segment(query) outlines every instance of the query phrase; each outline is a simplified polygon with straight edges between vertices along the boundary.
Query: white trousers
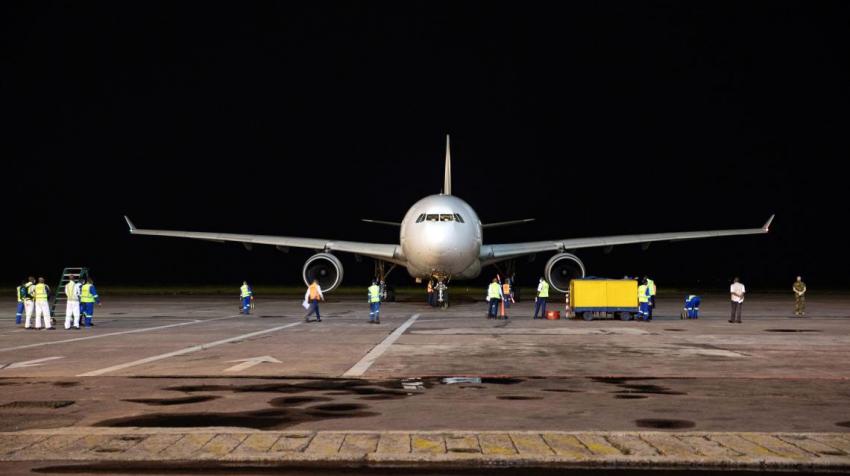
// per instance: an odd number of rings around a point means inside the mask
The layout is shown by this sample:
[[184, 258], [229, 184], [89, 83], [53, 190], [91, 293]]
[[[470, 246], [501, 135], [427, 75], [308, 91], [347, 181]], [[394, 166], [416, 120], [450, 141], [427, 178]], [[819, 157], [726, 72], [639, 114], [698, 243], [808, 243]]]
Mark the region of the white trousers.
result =
[[74, 327], [79, 328], [80, 324], [80, 305], [79, 301], [74, 301], [68, 300], [66, 306], [65, 329], [70, 329], [72, 322]]
[[33, 314], [34, 308], [34, 304], [32, 300], [24, 300], [25, 308], [25, 317], [26, 315], [25, 323], [25, 327], [27, 328], [31, 327], [31, 319]]
[[50, 313], [50, 307], [48, 301], [35, 301], [35, 327], [40, 329], [42, 314], [44, 317], [44, 328], [48, 328], [53, 327], [52, 321]]

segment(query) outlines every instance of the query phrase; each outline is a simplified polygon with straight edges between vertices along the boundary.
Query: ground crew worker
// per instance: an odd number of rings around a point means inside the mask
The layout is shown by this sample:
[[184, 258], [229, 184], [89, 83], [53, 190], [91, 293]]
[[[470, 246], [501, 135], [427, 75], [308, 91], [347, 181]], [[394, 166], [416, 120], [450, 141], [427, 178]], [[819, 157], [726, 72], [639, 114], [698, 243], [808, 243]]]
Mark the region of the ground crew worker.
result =
[[535, 305], [533, 319], [538, 319], [538, 312], [542, 311], [540, 319], [546, 319], [546, 306], [549, 293], [549, 283], [541, 276], [537, 289], [537, 294], [535, 300]]
[[499, 317], [501, 318], [508, 319], [507, 310], [510, 306], [512, 300], [510, 283], [508, 278], [506, 278], [504, 283], [501, 285], [502, 297], [499, 309]]
[[46, 285], [43, 277], [38, 277], [38, 283], [32, 287], [35, 304], [35, 328], [37, 329], [41, 327], [42, 315], [44, 318], [44, 329], [55, 329], [52, 322], [48, 300], [51, 291], [48, 285]]
[[492, 282], [489, 284], [487, 292], [488, 312], [487, 317], [494, 319], [497, 317], [498, 307], [501, 300], [501, 288], [498, 282], [497, 278], [493, 278]]
[[688, 295], [685, 300], [684, 307], [684, 313], [683, 318], [692, 319], [697, 319], [699, 312], [699, 307], [701, 300], [700, 296], [694, 295]]
[[33, 298], [32, 289], [35, 284], [35, 277], [29, 277], [27, 281], [23, 286], [26, 294], [24, 298], [25, 324], [25, 328], [30, 328], [31, 317], [34, 311], [34, 305]]
[[796, 282], [793, 284], [792, 289], [795, 294], [795, 316], [803, 317], [805, 313], [805, 294], [807, 290], [806, 284], [802, 282], [801, 276], [797, 276]]
[[648, 286], [644, 283], [638, 286], [639, 316], [641, 320], [648, 321], [650, 314], [649, 297], [650, 299]]
[[22, 317], [25, 311], [25, 301], [28, 297], [27, 286], [28, 283], [24, 280], [16, 289], [17, 308], [16, 311], [16, 325], [20, 325], [22, 322]]
[[305, 322], [309, 322], [309, 317], [315, 312], [317, 322], [321, 322], [319, 307], [319, 301], [323, 299], [323, 295], [317, 279], [313, 279], [312, 283], [308, 287], [307, 291], [305, 294], [305, 300], [309, 305], [307, 314], [305, 316]]
[[380, 324], [380, 316], [379, 318], [381, 300], [380, 291], [377, 281], [373, 281], [367, 290], [367, 301], [370, 306], [369, 323]]
[[95, 325], [92, 323], [95, 301], [99, 306], [101, 303], [99, 296], [91, 278], [86, 278], [86, 282], [81, 287], [80, 303], [81, 303], [85, 327], [92, 327]]
[[434, 299], [434, 291], [433, 280], [429, 280], [427, 286], [427, 301], [428, 305], [433, 306], [431, 307], [435, 306]]
[[746, 291], [745, 286], [740, 282], [738, 277], [735, 277], [731, 286], [730, 285], [731, 303], [731, 317], [729, 321], [731, 323], [741, 323], [741, 317], [744, 298]]
[[648, 289], [649, 297], [649, 320], [651, 320], [653, 316], [653, 313], [655, 306], [656, 286], [654, 281], [646, 276], [643, 277], [645, 281]]
[[252, 307], [253, 301], [253, 293], [252, 288], [248, 285], [247, 281], [243, 281], [243, 283], [240, 289], [241, 308], [240, 311], [241, 314], [249, 315]]
[[75, 281], [76, 276], [71, 276], [69, 281], [65, 286], [64, 290], [67, 300], [66, 304], [65, 329], [69, 330], [72, 326], [79, 331], [80, 327], [80, 319], [81, 313], [80, 308], [81, 284]]

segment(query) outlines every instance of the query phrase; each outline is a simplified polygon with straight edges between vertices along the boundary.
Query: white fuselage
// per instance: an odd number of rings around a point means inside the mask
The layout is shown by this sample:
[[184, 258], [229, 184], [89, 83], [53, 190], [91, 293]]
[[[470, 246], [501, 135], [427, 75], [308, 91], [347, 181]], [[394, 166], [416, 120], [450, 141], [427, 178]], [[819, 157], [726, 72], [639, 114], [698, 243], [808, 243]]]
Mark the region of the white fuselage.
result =
[[481, 269], [479, 257], [483, 239], [481, 222], [472, 207], [460, 198], [452, 195], [431, 195], [420, 200], [409, 209], [401, 223], [400, 238], [401, 249], [407, 262], [406, 266], [410, 275], [416, 278], [473, 278], [479, 275]]

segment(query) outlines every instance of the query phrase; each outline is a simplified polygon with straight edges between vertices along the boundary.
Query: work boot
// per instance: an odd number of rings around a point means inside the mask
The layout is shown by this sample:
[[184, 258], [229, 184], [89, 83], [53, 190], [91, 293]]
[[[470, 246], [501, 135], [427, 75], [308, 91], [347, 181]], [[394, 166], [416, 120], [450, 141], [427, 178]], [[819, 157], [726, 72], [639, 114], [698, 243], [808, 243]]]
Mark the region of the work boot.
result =
[[317, 317], [316, 321], [318, 322], [322, 322], [322, 319]]

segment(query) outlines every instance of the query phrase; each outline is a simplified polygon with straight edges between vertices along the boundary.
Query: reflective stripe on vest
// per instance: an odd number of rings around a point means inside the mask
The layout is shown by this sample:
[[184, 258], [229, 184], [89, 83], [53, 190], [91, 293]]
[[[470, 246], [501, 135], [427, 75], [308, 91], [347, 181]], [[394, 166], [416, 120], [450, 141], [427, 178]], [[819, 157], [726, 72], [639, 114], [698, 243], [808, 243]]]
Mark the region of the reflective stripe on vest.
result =
[[380, 287], [376, 285], [373, 285], [368, 288], [369, 302], [372, 303], [380, 302]]
[[91, 303], [95, 302], [95, 298], [96, 296], [91, 293], [92, 284], [84, 284], [82, 288], [80, 301], [84, 303]]
[[47, 301], [48, 297], [48, 293], [46, 284], [40, 283], [34, 286], [34, 295], [36, 301]]
[[240, 288], [241, 296], [242, 298], [249, 297], [253, 294], [249, 291], [249, 287], [246, 285], [242, 285]]
[[544, 280], [545, 281], [541, 281], [541, 287], [539, 293], [539, 297], [543, 298], [547, 298], [549, 295], [549, 284]]

